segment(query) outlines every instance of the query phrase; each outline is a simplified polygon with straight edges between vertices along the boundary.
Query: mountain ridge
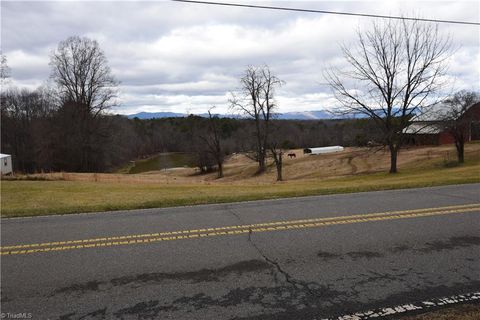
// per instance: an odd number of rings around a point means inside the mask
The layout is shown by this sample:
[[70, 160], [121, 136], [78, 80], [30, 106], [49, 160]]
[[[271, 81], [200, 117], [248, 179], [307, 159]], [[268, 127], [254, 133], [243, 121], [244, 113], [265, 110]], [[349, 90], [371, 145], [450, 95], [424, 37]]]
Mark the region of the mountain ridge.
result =
[[[313, 120], [332, 119], [339, 118], [328, 111], [316, 110], [313, 111], [293, 112], [279, 113], [275, 113], [276, 119], [285, 120]], [[141, 119], [150, 119], [183, 117], [187, 117], [188, 115], [184, 113], [166, 112], [138, 112], [138, 113], [126, 115], [130, 119], [136, 118]], [[242, 118], [242, 115], [226, 114], [214, 114], [221, 118]], [[204, 113], [200, 114], [194, 114], [202, 117], [208, 117], [208, 113]]]

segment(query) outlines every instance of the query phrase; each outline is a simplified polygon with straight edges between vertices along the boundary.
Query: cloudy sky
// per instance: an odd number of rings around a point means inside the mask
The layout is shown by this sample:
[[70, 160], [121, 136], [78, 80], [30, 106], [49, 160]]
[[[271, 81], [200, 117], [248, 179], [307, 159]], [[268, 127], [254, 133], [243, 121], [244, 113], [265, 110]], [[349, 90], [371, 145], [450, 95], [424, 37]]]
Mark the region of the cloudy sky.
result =
[[[114, 75], [120, 82], [119, 106], [114, 109], [116, 113], [129, 114], [141, 111], [156, 112], [163, 111], [201, 113], [216, 105], [218, 112], [227, 113], [229, 92], [238, 88], [238, 80], [247, 65], [268, 64], [278, 77], [287, 83], [277, 92], [280, 112], [328, 109], [336, 104], [322, 74], [325, 68], [345, 64], [338, 45], [356, 42], [356, 30], [364, 30], [371, 26], [373, 19], [332, 15], [211, 6], [163, 1], [72, 1], [50, 2], [1, 1], [1, 50], [7, 56], [12, 78], [10, 83], [17, 86], [33, 88], [46, 83], [50, 73], [49, 56], [59, 42], [75, 34], [97, 40], [107, 56]], [[236, 3], [266, 5], [389, 15], [402, 15], [438, 19], [480, 21], [480, 2], [476, 1], [379, 1], [340, 1], [261, 1], [231, 0]], [[455, 52], [450, 61], [449, 76], [455, 89], [480, 90], [480, 26], [440, 24], [440, 32], [452, 37]]]

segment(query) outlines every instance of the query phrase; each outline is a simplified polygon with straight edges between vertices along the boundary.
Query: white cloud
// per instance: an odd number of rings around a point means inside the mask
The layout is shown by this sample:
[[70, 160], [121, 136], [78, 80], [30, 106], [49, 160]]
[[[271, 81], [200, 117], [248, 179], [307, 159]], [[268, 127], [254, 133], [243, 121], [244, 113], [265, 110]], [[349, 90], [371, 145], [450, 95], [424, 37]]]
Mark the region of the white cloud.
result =
[[[71, 1], [67, 2], [2, 2], [2, 51], [7, 54], [15, 84], [31, 87], [47, 79], [49, 74], [49, 52], [57, 46], [58, 42], [72, 35], [82, 35], [96, 39], [107, 55], [114, 74], [121, 82], [118, 112], [154, 111], [205, 112], [214, 104], [218, 106], [218, 112], [228, 112], [228, 92], [237, 89], [238, 79], [247, 65], [266, 63], [287, 84], [278, 90], [278, 101], [282, 111], [298, 111], [330, 108], [336, 104], [329, 89], [323, 83], [323, 70], [330, 66], [341, 66], [345, 64], [339, 48], [340, 43], [350, 44], [356, 40], [356, 30], [370, 27], [371, 19], [354, 17], [195, 5], [162, 1], [136, 2]], [[408, 1], [357, 2], [299, 1], [284, 2], [282, 6], [301, 7], [327, 10], [399, 15], [412, 15], [417, 17], [479, 21], [480, 3], [467, 1], [448, 2]], [[450, 34], [454, 45], [459, 48], [452, 57], [449, 77], [459, 89], [479, 89], [480, 52], [479, 26], [445, 25], [439, 27], [442, 34]], [[270, 1], [261, 4], [279, 4]]]
[[22, 81], [36, 79], [41, 78], [41, 75], [49, 73], [49, 59], [48, 52], [44, 51], [40, 53], [27, 52], [23, 50], [14, 50], [7, 53], [8, 60], [8, 64], [11, 70], [11, 75], [14, 79], [18, 81]]

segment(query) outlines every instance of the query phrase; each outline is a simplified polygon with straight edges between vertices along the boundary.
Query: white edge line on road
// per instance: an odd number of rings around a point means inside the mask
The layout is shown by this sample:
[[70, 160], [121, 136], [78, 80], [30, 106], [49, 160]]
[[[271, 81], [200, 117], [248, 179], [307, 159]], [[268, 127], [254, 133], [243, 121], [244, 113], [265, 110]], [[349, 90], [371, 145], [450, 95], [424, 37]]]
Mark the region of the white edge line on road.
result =
[[340, 316], [336, 318], [328, 318], [322, 320], [361, 320], [378, 318], [396, 315], [413, 311], [426, 311], [429, 309], [443, 307], [461, 303], [480, 302], [480, 292], [475, 292], [471, 293], [462, 294], [422, 301], [417, 303], [412, 303], [390, 307], [379, 308], [379, 309], [365, 311], [347, 315]]
[[18, 217], [2, 217], [0, 220], [0, 225], [2, 221], [7, 222], [16, 220], [39, 219], [45, 219], [63, 217], [72, 217], [96, 215], [115, 214], [131, 214], [136, 211], [139, 213], [154, 213], [155, 211], [178, 210], [186, 208], [203, 208], [233, 205], [239, 205], [251, 203], [262, 203], [275, 202], [289, 200], [301, 200], [353, 195], [362, 195], [368, 193], [375, 193], [408, 192], [412, 192], [416, 190], [436, 190], [451, 187], [455, 187], [476, 185], [480, 185], [479, 183], [469, 183], [465, 184], [448, 185], [414, 188], [392, 189], [359, 192], [316, 195], [292, 197], [287, 197], [268, 199], [254, 200], [250, 200], [235, 202], [216, 203], [206, 204], [189, 205], [153, 208], [145, 208], [107, 211], [85, 212], [75, 213], [53, 214], [36, 216]]

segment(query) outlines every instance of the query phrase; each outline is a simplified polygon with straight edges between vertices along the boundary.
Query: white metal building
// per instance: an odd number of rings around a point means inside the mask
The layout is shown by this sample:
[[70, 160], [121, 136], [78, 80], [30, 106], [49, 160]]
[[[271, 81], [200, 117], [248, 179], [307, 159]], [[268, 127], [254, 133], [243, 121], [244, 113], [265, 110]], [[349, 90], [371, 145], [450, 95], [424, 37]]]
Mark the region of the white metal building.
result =
[[5, 154], [1, 154], [0, 152], [0, 171], [1, 175], [8, 174], [12, 173], [12, 160], [11, 155]]
[[323, 147], [305, 148], [304, 150], [304, 154], [309, 154], [313, 155], [331, 153], [336, 152], [340, 152], [344, 150], [344, 147], [340, 146], [330, 146], [328, 147]]

